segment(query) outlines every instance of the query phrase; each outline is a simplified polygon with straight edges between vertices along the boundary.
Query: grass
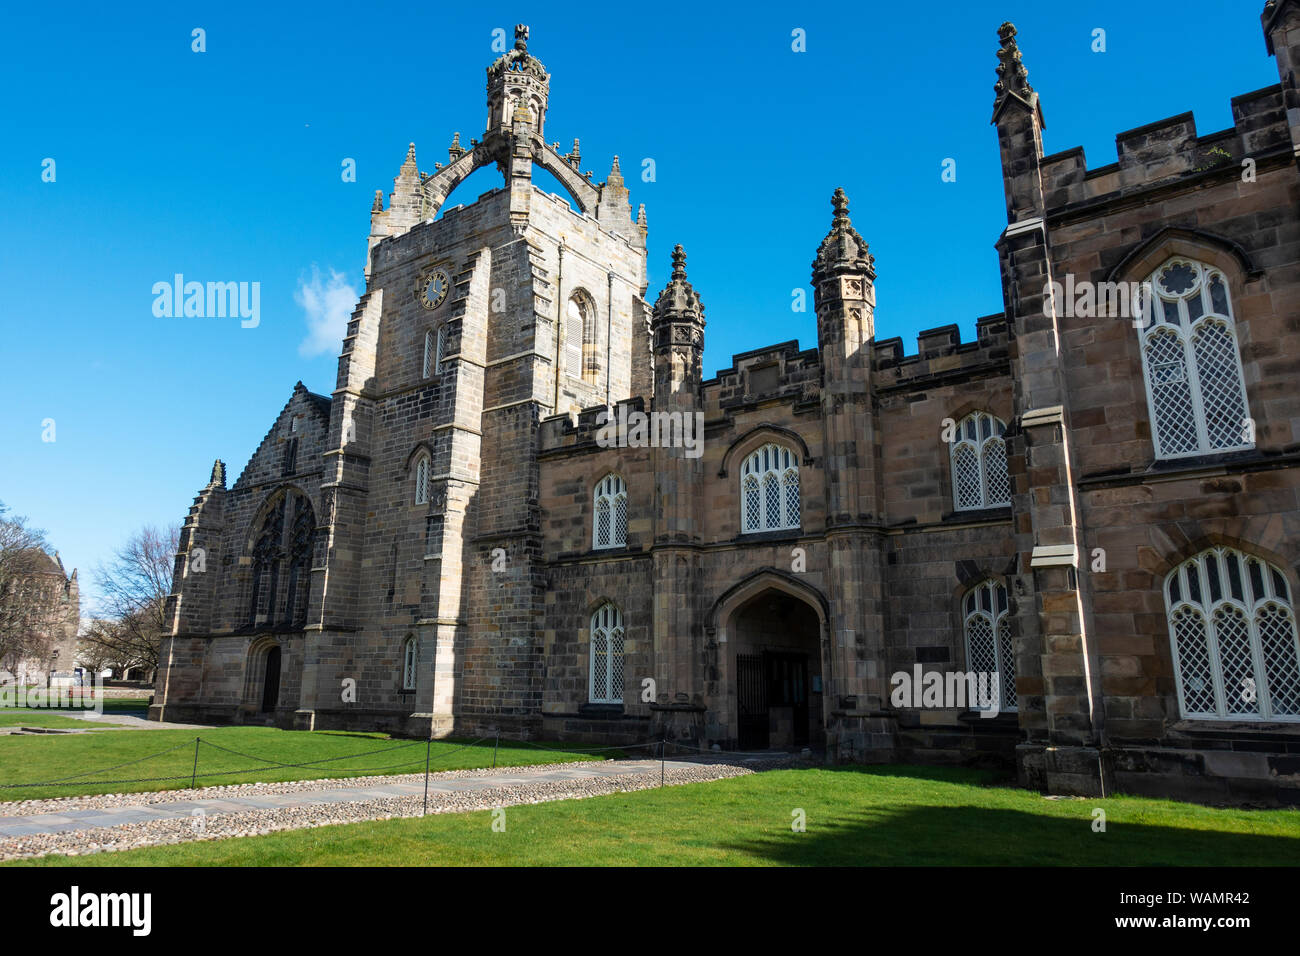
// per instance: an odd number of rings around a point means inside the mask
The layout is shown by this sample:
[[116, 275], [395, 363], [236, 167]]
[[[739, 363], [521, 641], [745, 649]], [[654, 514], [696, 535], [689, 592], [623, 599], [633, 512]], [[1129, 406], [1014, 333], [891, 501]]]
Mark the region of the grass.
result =
[[[1036, 793], [992, 784], [999, 778], [978, 771], [892, 766], [888, 767], [784, 770], [725, 780], [586, 799], [505, 808], [505, 832], [494, 832], [491, 811], [341, 825], [219, 841], [198, 842], [80, 857], [47, 857], [11, 865], [64, 866], [401, 866], [986, 865], [1126, 866], [1131, 865], [1292, 865], [1300, 855], [1300, 810], [1229, 810], [1140, 798], [1049, 800]], [[1106, 832], [1093, 831], [1093, 809], [1106, 810]], [[794, 810], [806, 813], [806, 833], [791, 830]]]
[[[88, 794], [150, 791], [189, 788], [195, 760], [194, 730], [105, 730], [90, 735], [0, 736], [0, 802]], [[206, 786], [253, 782], [423, 772], [427, 750], [423, 741], [396, 740], [381, 734], [293, 731], [262, 727], [226, 727], [201, 730], [197, 783]], [[462, 749], [467, 741], [435, 741], [428, 751], [433, 771], [493, 766], [493, 743]], [[552, 751], [502, 740], [497, 758], [497, 766], [516, 766], [593, 759], [592, 755], [560, 750]], [[4, 786], [62, 780], [76, 775], [78, 780], [55, 786]], [[264, 761], [292, 764], [313, 763], [313, 767], [273, 767]], [[138, 783], [111, 782], [136, 778], [167, 778]], [[94, 726], [92, 721], [69, 721], [79, 727]], [[249, 756], [237, 756], [218, 748], [236, 751]], [[20, 722], [33, 723], [30, 714]], [[47, 721], [58, 715], [44, 714]]]

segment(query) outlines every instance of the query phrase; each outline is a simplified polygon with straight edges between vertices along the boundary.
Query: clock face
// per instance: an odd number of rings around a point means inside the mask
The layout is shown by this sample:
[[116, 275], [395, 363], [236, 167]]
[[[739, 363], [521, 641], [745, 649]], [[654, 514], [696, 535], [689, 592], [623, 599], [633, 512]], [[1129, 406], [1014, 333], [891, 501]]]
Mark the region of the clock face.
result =
[[423, 306], [428, 310], [436, 309], [445, 299], [449, 291], [450, 284], [447, 275], [439, 268], [423, 277], [417, 289], [417, 293]]

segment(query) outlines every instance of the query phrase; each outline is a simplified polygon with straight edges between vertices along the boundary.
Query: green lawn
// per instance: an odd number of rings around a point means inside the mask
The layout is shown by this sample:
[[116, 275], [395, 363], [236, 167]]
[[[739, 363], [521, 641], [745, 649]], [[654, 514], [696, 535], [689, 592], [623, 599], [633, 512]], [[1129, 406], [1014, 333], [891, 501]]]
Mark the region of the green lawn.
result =
[[[1293, 865], [1300, 856], [1300, 810], [1226, 810], [1137, 798], [1049, 800], [1036, 793], [989, 784], [998, 778], [975, 770], [893, 767], [783, 770], [714, 782], [504, 809], [505, 832], [494, 832], [490, 811], [324, 827], [255, 837], [191, 843], [82, 857], [48, 857], [13, 865], [155, 866], [629, 865], [644, 866], [721, 865]], [[1106, 810], [1106, 832], [1093, 832], [1093, 809]], [[806, 832], [792, 832], [794, 810], [806, 812]]]
[[[195, 759], [194, 730], [105, 730], [90, 735], [0, 736], [0, 801], [92, 794], [188, 788]], [[423, 772], [426, 753], [424, 741], [398, 740], [379, 734], [291, 731], [262, 727], [220, 727], [201, 731], [197, 784], [210, 786], [252, 782]], [[466, 741], [435, 741], [430, 749], [431, 770], [446, 770], [493, 766], [493, 742], [462, 750]], [[502, 741], [497, 759], [499, 767], [593, 759], [591, 755], [567, 751], [555, 751]], [[12, 787], [7, 785], [68, 780], [60, 785]], [[94, 726], [94, 722], [61, 718], [78, 727]], [[273, 767], [270, 762], [313, 765], [308, 767]], [[112, 782], [140, 778], [163, 778], [140, 783]], [[20, 722], [33, 723], [33, 711]], [[217, 748], [240, 752], [241, 757]], [[45, 720], [59, 719], [46, 713]]]

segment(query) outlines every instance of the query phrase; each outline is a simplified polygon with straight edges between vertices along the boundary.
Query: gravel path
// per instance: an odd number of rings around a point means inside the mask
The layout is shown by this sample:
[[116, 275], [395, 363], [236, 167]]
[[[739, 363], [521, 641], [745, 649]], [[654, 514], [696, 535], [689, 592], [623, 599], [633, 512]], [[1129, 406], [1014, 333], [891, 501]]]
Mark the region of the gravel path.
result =
[[[368, 820], [421, 816], [424, 800], [424, 774], [249, 784], [158, 792], [102, 795], [27, 801], [0, 806], [0, 861], [54, 854], [78, 855], [192, 841], [218, 839]], [[555, 764], [513, 768], [446, 771], [429, 775], [429, 813], [458, 812], [587, 797], [658, 787], [662, 768], [654, 759]], [[788, 759], [737, 762], [668, 760], [663, 771], [665, 785], [678, 785], [744, 775], [792, 762]]]

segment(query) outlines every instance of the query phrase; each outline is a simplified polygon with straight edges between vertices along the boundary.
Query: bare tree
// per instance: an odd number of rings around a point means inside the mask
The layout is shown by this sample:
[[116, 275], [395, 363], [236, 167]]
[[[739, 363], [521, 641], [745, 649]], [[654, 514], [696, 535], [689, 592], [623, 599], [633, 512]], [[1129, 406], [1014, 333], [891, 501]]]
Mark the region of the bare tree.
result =
[[107, 565], [102, 565], [95, 570], [96, 584], [102, 597], [98, 616], [81, 639], [82, 653], [92, 653], [91, 648], [102, 648], [104, 659], [121, 668], [140, 668], [156, 673], [161, 640], [166, 630], [165, 605], [171, 586], [174, 562], [179, 540], [179, 527], [162, 529], [146, 526], [132, 536]]
[[52, 646], [52, 628], [59, 622], [61, 614], [58, 589], [63, 583], [62, 574], [52, 574], [59, 567], [52, 557], [43, 532], [28, 526], [26, 518], [14, 515], [0, 502], [0, 665], [16, 677], [22, 661], [37, 659], [45, 662]]

